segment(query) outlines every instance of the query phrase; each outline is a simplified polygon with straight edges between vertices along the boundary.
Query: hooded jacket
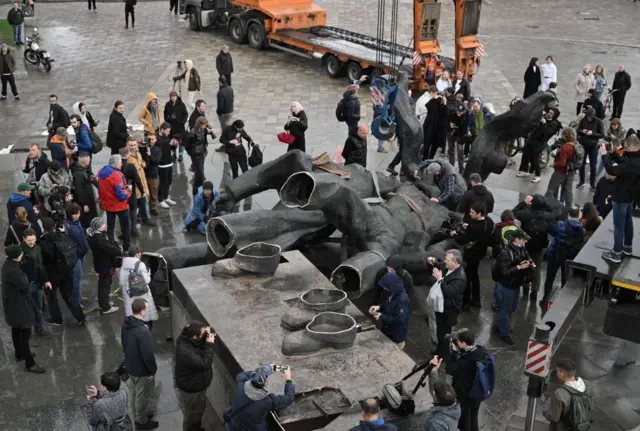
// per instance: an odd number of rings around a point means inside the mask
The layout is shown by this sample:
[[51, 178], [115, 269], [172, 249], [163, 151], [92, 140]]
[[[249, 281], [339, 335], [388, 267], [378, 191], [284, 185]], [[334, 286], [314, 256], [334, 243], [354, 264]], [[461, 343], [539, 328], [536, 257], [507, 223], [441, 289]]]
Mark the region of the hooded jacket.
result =
[[129, 280], [130, 270], [134, 269], [137, 263], [140, 262], [138, 266], [138, 271], [148, 286], [151, 281], [151, 273], [146, 264], [136, 257], [127, 257], [122, 258], [122, 264], [119, 270], [118, 282], [123, 293], [125, 317], [133, 315], [131, 307], [134, 299], [139, 297], [145, 299], [147, 302], [147, 312], [144, 317], [144, 322], [154, 321], [158, 319], [158, 314], [153, 297], [150, 290], [144, 295], [133, 297], [128, 294], [129, 286]]
[[[15, 60], [9, 48], [5, 43], [0, 46], [0, 74], [13, 74], [15, 70]], [[7, 53], [2, 53], [3, 48], [7, 49]]]
[[615, 185], [612, 196], [612, 202], [627, 203], [639, 198], [637, 188], [639, 187], [640, 175], [640, 151], [625, 151], [623, 157], [616, 154], [605, 154], [602, 158], [606, 171], [610, 174], [616, 176]]
[[216, 60], [216, 68], [219, 75], [222, 76], [231, 75], [234, 71], [233, 65], [233, 61], [230, 52], [225, 53], [221, 50], [219, 54], [217, 55]]
[[165, 105], [164, 110], [164, 120], [170, 124], [171, 124], [171, 136], [177, 136], [182, 140], [182, 136], [185, 132], [185, 123], [187, 122], [189, 115], [186, 106], [180, 97], [177, 97], [175, 105], [170, 99]]
[[356, 94], [352, 94], [347, 91], [343, 93], [344, 106], [345, 114], [345, 123], [357, 123], [361, 118], [361, 107], [360, 102]]
[[89, 245], [86, 236], [85, 232], [80, 222], [80, 220], [76, 221], [66, 219], [64, 223], [67, 234], [71, 237], [76, 244], [77, 248], [77, 257], [80, 258], [84, 257], [89, 251]]
[[83, 123], [81, 123], [78, 128], [74, 129], [76, 136], [75, 138], [79, 153], [84, 153], [91, 154], [93, 146], [91, 139], [89, 135], [89, 129], [87, 125]]
[[367, 138], [361, 138], [356, 134], [354, 135], [349, 135], [344, 145], [344, 148], [342, 154], [345, 160], [345, 166], [351, 164], [358, 164], [366, 168], [367, 160]]
[[374, 421], [367, 421], [361, 420], [359, 424], [348, 431], [398, 431], [395, 425], [386, 422], [381, 418]]
[[[28, 155], [25, 161], [25, 167], [22, 172], [29, 175], [29, 181], [33, 181], [38, 182], [44, 174], [48, 169], [50, 162], [46, 153], [42, 152], [41, 153], [38, 159], [32, 160]], [[34, 170], [33, 178], [31, 176], [31, 171]]]
[[484, 361], [488, 353], [483, 346], [477, 345], [469, 350], [453, 353], [446, 365], [447, 373], [453, 377], [452, 384], [458, 399], [461, 405], [467, 404], [469, 400], [469, 395], [476, 376], [476, 362], [480, 361]]
[[525, 274], [526, 276], [525, 270], [518, 270], [517, 266], [524, 261], [530, 259], [526, 247], [515, 246], [513, 242], [509, 242], [506, 246], [502, 248], [497, 258], [496, 264], [498, 265], [498, 278], [496, 281], [501, 284], [504, 288], [515, 290], [520, 288], [524, 282]]
[[411, 312], [411, 306], [409, 298], [401, 279], [396, 273], [386, 273], [378, 283], [380, 287], [390, 292], [387, 300], [380, 303], [380, 311], [381, 331], [395, 343], [400, 343], [406, 340]]
[[66, 110], [60, 105], [57, 102], [56, 104], [50, 105], [49, 114], [47, 121], [50, 126], [52, 131], [54, 132], [60, 127], [64, 127], [66, 130], [70, 125], [70, 121], [69, 116]]
[[175, 364], [174, 374], [175, 386], [182, 391], [189, 393], [196, 393], [206, 390], [211, 384], [213, 376], [212, 368], [212, 364], [214, 353], [213, 345], [202, 339], [195, 340], [186, 336], [185, 334], [180, 334], [176, 343]]
[[555, 222], [563, 218], [565, 214], [563, 207], [559, 206], [555, 208], [547, 204], [546, 198], [542, 195], [534, 194], [531, 205], [527, 205], [524, 201], [517, 204], [513, 209], [515, 218], [521, 221], [522, 228], [531, 238], [526, 245], [527, 250], [534, 252], [538, 252], [548, 246], [548, 234]]
[[95, 208], [95, 203], [96, 203], [94, 191], [94, 185], [97, 189], [98, 184], [92, 172], [90, 167], [84, 167], [78, 163], [74, 163], [71, 167], [71, 174], [73, 182], [73, 194], [75, 202], [82, 207], [87, 206], [90, 208]]
[[233, 113], [234, 109], [234, 93], [232, 87], [228, 85], [225, 85], [220, 87], [217, 93], [217, 102], [216, 115], [224, 115]]
[[38, 222], [38, 216], [35, 214], [32, 202], [26, 197], [17, 192], [12, 194], [10, 198], [7, 202], [7, 206], [8, 220], [9, 225], [13, 224], [16, 218], [15, 212], [18, 207], [24, 207], [27, 212], [27, 216], [28, 220], [31, 224], [32, 228], [35, 229], [38, 236], [42, 233]]
[[122, 249], [115, 241], [107, 235], [106, 231], [101, 231], [88, 228], [86, 231], [88, 239], [88, 243], [92, 252], [93, 258], [93, 266], [96, 273], [101, 274], [109, 274], [116, 265], [118, 257], [122, 256]]
[[149, 106], [152, 100], [157, 98], [156, 94], [152, 92], [148, 92], [146, 96], [144, 104], [139, 113], [138, 120], [143, 124], [145, 132], [152, 134], [156, 132], [156, 128], [159, 128], [162, 122], [162, 111], [161, 107], [159, 103], [156, 104], [155, 120], [156, 124], [154, 126], [154, 121], [153, 114]]
[[443, 405], [435, 405], [424, 414], [425, 421], [422, 430], [425, 431], [456, 431], [458, 428], [458, 423], [461, 416], [461, 408], [459, 402], [455, 402], [452, 404], [447, 406]]
[[[581, 120], [578, 126], [577, 133], [579, 138], [579, 142], [585, 149], [587, 153], [599, 144], [600, 139], [604, 138], [605, 129], [602, 120], [596, 117], [595, 109], [589, 108], [586, 112], [586, 116]], [[589, 135], [584, 132], [585, 130], [593, 132]]]
[[128, 200], [132, 193], [129, 189], [123, 173], [119, 170], [109, 165], [105, 165], [98, 173], [99, 183], [99, 196], [105, 211], [112, 212], [119, 212], [129, 209]]
[[573, 237], [580, 236], [580, 243], [582, 243], [585, 235], [585, 231], [582, 223], [578, 220], [567, 220], [565, 221], [558, 221], [551, 229], [551, 233], [553, 237], [547, 250], [547, 255], [549, 259], [555, 259], [559, 249], [561, 247], [566, 243], [568, 237]]
[[29, 329], [35, 324], [35, 306], [31, 297], [30, 290], [30, 285], [26, 275], [21, 269], [19, 263], [12, 259], [7, 258], [2, 266], [1, 275], [2, 302], [6, 324], [12, 328]]
[[605, 112], [603, 103], [600, 99], [598, 94], [593, 93], [593, 95], [585, 100], [582, 108], [586, 110], [592, 107], [595, 111], [595, 116], [603, 121], [605, 117]]
[[112, 150], [112, 154], [118, 154], [119, 150], [125, 147], [129, 133], [126, 120], [123, 114], [120, 113], [114, 109], [111, 113], [109, 119], [106, 141], [106, 145]]
[[98, 395], [90, 401], [90, 407], [87, 413], [87, 421], [94, 431], [119, 431], [123, 429], [116, 423], [127, 413], [128, 403], [128, 397], [125, 389], [121, 387], [120, 389], [114, 392], [98, 391]]
[[191, 92], [196, 91], [201, 91], [201, 79], [197, 69], [194, 68], [191, 60], [185, 60], [186, 71], [181, 75], [173, 78], [174, 82], [186, 79], [188, 79], [187, 86], [187, 90]]
[[284, 388], [284, 394], [278, 395], [269, 392], [263, 388], [256, 388], [251, 383], [253, 371], [248, 371], [237, 374], [236, 381], [236, 389], [232, 404], [232, 412], [237, 412], [228, 424], [228, 431], [267, 431], [267, 419], [269, 412], [273, 411], [277, 412], [293, 404], [295, 393], [295, 387], [291, 381], [286, 381]]
[[526, 145], [531, 145], [535, 148], [542, 149], [547, 141], [559, 131], [562, 127], [561, 123], [557, 119], [560, 114], [559, 110], [555, 108], [549, 108], [553, 111], [554, 115], [552, 120], [539, 123], [537, 127], [529, 134], [526, 141]]
[[549, 411], [544, 412], [544, 417], [550, 422], [549, 429], [555, 431], [571, 431], [567, 423], [569, 418], [572, 394], [584, 394], [593, 399], [593, 388], [589, 385], [581, 378], [577, 377], [575, 381], [565, 383], [556, 389], [553, 393], [549, 406]]
[[124, 362], [129, 375], [136, 377], [143, 377], [154, 376], [157, 371], [157, 365], [154, 354], [154, 345], [151, 333], [144, 321], [132, 316], [126, 317], [121, 330], [121, 340], [124, 353]]
[[468, 219], [471, 206], [476, 203], [480, 203], [484, 204], [486, 211], [486, 216], [493, 212], [494, 206], [494, 198], [491, 192], [482, 184], [477, 184], [468, 189], [462, 196], [458, 205], [458, 212], [461, 212], [466, 220]]
[[610, 179], [603, 176], [598, 182], [596, 186], [596, 190], [593, 196], [593, 201], [600, 216], [605, 218], [611, 210], [611, 203], [607, 204], [608, 197], [612, 196], [615, 189], [615, 179]]
[[56, 172], [50, 169], [43, 175], [39, 183], [38, 192], [43, 198], [45, 207], [49, 212], [51, 209], [48, 199], [52, 194], [56, 185], [59, 186], [67, 186], [71, 192], [73, 188], [73, 182], [70, 173], [62, 168]]
[[74, 114], [79, 115], [81, 118], [83, 123], [87, 126], [89, 130], [94, 130], [97, 125], [96, 121], [94, 120], [90, 112], [87, 110], [85, 105], [85, 112], [83, 114], [79, 105], [84, 105], [82, 102], [76, 102], [73, 106], [73, 110]]

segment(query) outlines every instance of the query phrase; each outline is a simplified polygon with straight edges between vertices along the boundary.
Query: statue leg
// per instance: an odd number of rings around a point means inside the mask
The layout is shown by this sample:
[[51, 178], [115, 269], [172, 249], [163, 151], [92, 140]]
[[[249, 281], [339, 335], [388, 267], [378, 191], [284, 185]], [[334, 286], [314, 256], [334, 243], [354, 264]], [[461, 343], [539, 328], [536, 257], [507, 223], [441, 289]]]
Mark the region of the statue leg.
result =
[[211, 219], [207, 225], [207, 242], [214, 254], [219, 257], [228, 256], [229, 253], [255, 242], [263, 242], [278, 245], [285, 251], [314, 240], [328, 237], [336, 229], [329, 225], [322, 211], [305, 211], [298, 209], [283, 209], [281, 210], [258, 210], [229, 214]]
[[414, 173], [417, 168], [417, 164], [422, 158], [420, 152], [420, 147], [423, 143], [424, 137], [423, 127], [411, 106], [408, 95], [408, 75], [404, 72], [399, 73], [397, 84], [399, 89], [395, 105], [396, 119], [401, 128], [403, 146], [402, 149], [402, 166], [401, 171], [408, 178], [413, 178]]

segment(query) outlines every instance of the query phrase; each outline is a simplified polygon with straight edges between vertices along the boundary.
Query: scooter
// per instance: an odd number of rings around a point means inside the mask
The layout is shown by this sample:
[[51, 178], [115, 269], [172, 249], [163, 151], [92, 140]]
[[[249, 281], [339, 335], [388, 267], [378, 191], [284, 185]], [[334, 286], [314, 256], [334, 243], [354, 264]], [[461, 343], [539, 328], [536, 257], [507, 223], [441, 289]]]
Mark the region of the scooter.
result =
[[51, 69], [52, 65], [50, 64], [54, 62], [54, 59], [50, 57], [50, 55], [47, 50], [41, 49], [38, 44], [39, 38], [39, 34], [36, 27], [34, 29], [32, 36], [26, 38], [26, 48], [24, 52], [24, 57], [26, 61], [39, 67], [40, 64], [42, 64], [48, 73]]

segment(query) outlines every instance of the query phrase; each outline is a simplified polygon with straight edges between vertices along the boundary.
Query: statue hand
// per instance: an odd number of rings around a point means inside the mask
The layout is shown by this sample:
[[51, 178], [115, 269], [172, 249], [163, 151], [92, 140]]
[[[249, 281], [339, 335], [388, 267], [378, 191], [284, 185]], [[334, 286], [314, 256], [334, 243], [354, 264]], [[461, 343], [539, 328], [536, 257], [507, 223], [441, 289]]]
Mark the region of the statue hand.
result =
[[215, 197], [212, 206], [218, 213], [222, 212], [226, 212], [228, 213], [232, 212], [234, 205], [235, 207], [235, 202], [233, 196], [229, 193], [226, 190], [222, 189], [217, 197]]

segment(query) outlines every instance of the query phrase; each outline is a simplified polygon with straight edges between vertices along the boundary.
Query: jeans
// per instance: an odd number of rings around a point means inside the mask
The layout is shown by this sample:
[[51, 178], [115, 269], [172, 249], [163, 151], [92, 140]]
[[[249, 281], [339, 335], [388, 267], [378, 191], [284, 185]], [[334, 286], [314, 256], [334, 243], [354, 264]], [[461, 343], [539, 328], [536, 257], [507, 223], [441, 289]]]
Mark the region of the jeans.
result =
[[99, 273], [98, 284], [98, 300], [99, 308], [103, 311], [108, 311], [111, 307], [109, 297], [111, 290], [113, 276], [111, 275], [109, 270], [103, 270]]
[[170, 193], [170, 189], [172, 181], [172, 173], [173, 169], [171, 165], [171, 167], [159, 168], [159, 175], [158, 198], [158, 202], [163, 202], [169, 197]]
[[22, 43], [21, 31], [22, 29], [22, 24], [18, 24], [16, 25], [12, 25], [13, 29], [14, 37], [14, 41], [17, 43]]
[[183, 413], [183, 431], [202, 430], [202, 419], [206, 404], [206, 391], [203, 391], [192, 393], [185, 392], [177, 388], [178, 401]]
[[549, 257], [547, 260], [547, 266], [546, 277], [544, 287], [544, 296], [543, 301], [547, 302], [549, 299], [553, 290], [554, 281], [559, 269], [561, 272], [561, 286], [565, 286], [566, 280], [565, 265], [561, 262], [557, 261], [555, 257]]
[[[596, 145], [591, 148], [585, 147], [585, 159], [588, 155], [590, 163], [590, 183], [591, 187], [595, 187], [596, 177], [596, 171], [598, 160], [598, 155], [599, 147]], [[579, 170], [579, 175], [580, 183], [584, 183], [586, 174], [586, 163], [583, 163]]]
[[82, 277], [83, 271], [83, 267], [84, 257], [78, 258], [76, 264], [73, 269], [73, 283], [72, 300], [74, 304], [80, 305], [80, 301], [81, 297], [80, 292], [80, 285]]
[[220, 121], [221, 130], [224, 130], [224, 128], [231, 124], [232, 117], [233, 113], [229, 113], [227, 114], [222, 114], [218, 115], [219, 123]]
[[501, 301], [501, 297], [498, 286], [499, 286], [499, 283], [498, 282], [494, 282], [494, 297], [495, 305], [498, 309], [500, 307]]
[[73, 273], [65, 274], [63, 279], [56, 282], [52, 282], [52, 289], [47, 295], [47, 299], [50, 315], [53, 322], [58, 323], [62, 323], [63, 319], [57, 296], [58, 289], [64, 301], [74, 317], [78, 322], [82, 322], [86, 318], [81, 308], [79, 303], [74, 303], [72, 298], [73, 290]]
[[457, 155], [458, 168], [459, 172], [463, 172], [464, 168], [464, 145], [461, 138], [452, 136], [449, 132], [447, 135], [447, 144], [448, 148], [447, 150], [449, 163], [453, 166], [455, 165], [456, 157]]
[[357, 130], [359, 122], [360, 121], [347, 121], [348, 131], [348, 135], [356, 135]]
[[141, 377], [131, 376], [131, 383], [133, 384], [134, 402], [134, 409], [135, 422], [138, 423], [143, 424], [148, 422], [148, 416], [155, 413], [155, 402], [157, 401], [156, 390], [156, 384], [154, 376], [150, 379], [146, 376]]
[[465, 268], [465, 273], [467, 277], [467, 284], [463, 296], [463, 304], [467, 305], [473, 301], [480, 302], [480, 280], [478, 272], [479, 268], [480, 260], [474, 257], [467, 258], [466, 255], [464, 259], [466, 263]]
[[558, 198], [557, 193], [560, 188], [560, 194], [559, 201], [564, 203], [566, 207], [570, 207], [573, 202], [573, 184], [575, 176], [575, 172], [571, 172], [567, 175], [554, 170], [549, 182], [545, 197], [549, 197]]
[[21, 360], [25, 360], [26, 368], [30, 368], [34, 366], [35, 362], [29, 347], [29, 340], [31, 333], [31, 328], [11, 328], [12, 340], [15, 352], [15, 358]]
[[511, 324], [512, 314], [517, 310], [520, 294], [519, 289], [513, 289], [507, 288], [498, 283], [498, 293], [500, 297], [500, 305], [499, 303], [500, 310], [498, 316], [498, 330], [501, 336], [504, 337], [509, 336], [511, 331]]
[[123, 235], [123, 250], [128, 250], [130, 245], [131, 225], [131, 221], [129, 215], [129, 210], [128, 209], [118, 212], [106, 212], [107, 224], [107, 233], [112, 239], [114, 238], [115, 222], [115, 218], [118, 217], [119, 222], [121, 231]]
[[625, 249], [631, 249], [633, 238], [632, 204], [633, 203], [622, 203], [613, 201], [613, 211], [614, 245], [613, 251], [620, 254]]
[[149, 215], [147, 205], [147, 196], [139, 198], [137, 200], [138, 213], [143, 220], [147, 220], [149, 219]]
[[30, 289], [30, 293], [35, 306], [35, 324], [34, 329], [39, 330], [43, 328], [43, 315], [42, 311], [44, 307], [44, 295], [43, 286], [39, 283], [35, 282], [31, 282]]

